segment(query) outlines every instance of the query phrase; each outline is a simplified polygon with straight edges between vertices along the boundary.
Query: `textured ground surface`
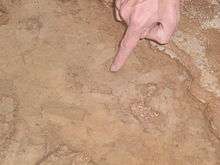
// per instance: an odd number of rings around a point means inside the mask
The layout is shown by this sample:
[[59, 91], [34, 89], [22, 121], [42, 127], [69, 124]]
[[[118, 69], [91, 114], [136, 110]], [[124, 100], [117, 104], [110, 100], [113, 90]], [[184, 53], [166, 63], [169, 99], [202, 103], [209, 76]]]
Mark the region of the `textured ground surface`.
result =
[[117, 73], [109, 73], [109, 67], [116, 51], [117, 45], [124, 31], [124, 27], [114, 20], [110, 3], [104, 3], [100, 0], [0, 0], [0, 165], [7, 165], [165, 165], [220, 165], [220, 159], [220, 39], [219, 2], [202, 0], [186, 1], [182, 11], [182, 17], [178, 32], [168, 46], [161, 46], [142, 40], [122, 70]]

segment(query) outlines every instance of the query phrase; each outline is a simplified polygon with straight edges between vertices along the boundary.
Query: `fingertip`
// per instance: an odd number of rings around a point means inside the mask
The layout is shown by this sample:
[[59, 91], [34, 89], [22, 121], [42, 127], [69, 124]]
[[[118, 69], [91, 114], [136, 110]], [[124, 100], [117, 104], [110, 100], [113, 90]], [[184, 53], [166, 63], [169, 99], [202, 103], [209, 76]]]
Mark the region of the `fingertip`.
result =
[[121, 68], [116, 65], [112, 65], [110, 69], [111, 72], [116, 72]]

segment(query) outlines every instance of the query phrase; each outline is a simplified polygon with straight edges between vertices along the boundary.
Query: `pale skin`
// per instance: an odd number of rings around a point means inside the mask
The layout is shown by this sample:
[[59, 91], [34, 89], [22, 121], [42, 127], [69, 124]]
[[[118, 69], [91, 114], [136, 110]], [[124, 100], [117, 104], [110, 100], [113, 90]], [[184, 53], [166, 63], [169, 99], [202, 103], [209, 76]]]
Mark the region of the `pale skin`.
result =
[[116, 0], [115, 10], [116, 14], [116, 19], [119, 21], [123, 21], [127, 24], [127, 28], [125, 34], [122, 39], [117, 53], [113, 63], [111, 67], [111, 71], [115, 72], [119, 70], [124, 64], [126, 60], [136, 46], [139, 40], [145, 38], [152, 40], [160, 44], [164, 44], [168, 43], [173, 34], [176, 30], [177, 25], [179, 20], [180, 0]]

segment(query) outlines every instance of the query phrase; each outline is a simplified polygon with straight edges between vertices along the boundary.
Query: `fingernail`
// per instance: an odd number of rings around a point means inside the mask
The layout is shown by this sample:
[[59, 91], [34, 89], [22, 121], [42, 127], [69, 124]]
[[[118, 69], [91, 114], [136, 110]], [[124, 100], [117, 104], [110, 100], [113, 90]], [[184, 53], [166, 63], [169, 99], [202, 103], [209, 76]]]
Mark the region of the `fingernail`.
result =
[[116, 65], [112, 65], [110, 70], [112, 71], [110, 72], [117, 72], [120, 68]]

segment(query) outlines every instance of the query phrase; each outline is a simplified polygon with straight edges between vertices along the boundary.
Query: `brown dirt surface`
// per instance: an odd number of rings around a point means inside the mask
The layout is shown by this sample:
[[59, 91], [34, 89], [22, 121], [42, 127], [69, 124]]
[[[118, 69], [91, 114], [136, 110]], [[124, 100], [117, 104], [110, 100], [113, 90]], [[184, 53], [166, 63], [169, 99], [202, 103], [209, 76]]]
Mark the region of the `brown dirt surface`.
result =
[[182, 16], [178, 30], [170, 43], [162, 46], [145, 40], [141, 40], [124, 67], [118, 73], [110, 73], [109, 68], [117, 49], [117, 46], [125, 28], [121, 23], [115, 21], [112, 8], [111, 0], [0, 0], [0, 165], [7, 165], [220, 165], [220, 159], [220, 33], [220, 5], [218, 0], [186, 0], [182, 8]]

